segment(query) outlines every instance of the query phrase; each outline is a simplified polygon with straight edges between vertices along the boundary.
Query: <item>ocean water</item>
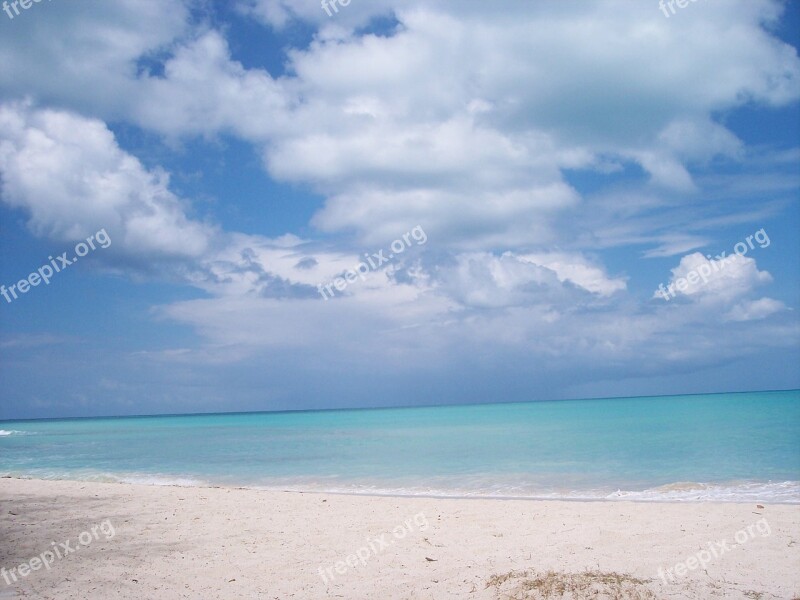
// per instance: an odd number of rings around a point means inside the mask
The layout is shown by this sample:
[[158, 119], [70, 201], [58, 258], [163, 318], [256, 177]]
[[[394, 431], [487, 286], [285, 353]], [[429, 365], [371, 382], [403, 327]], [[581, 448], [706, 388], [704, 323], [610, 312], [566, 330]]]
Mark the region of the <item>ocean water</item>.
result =
[[475, 497], [714, 501], [800, 502], [800, 391], [790, 391], [418, 408], [19, 421], [0, 422], [0, 475], [41, 478], [188, 485], [217, 485], [292, 490], [379, 494]]

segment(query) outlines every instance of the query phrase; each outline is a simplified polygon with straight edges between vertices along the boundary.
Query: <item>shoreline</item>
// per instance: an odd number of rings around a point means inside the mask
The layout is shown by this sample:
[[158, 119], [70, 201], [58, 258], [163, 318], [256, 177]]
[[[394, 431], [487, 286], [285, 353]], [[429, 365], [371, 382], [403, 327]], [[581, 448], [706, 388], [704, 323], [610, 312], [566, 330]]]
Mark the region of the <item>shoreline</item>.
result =
[[[260, 491], [276, 493], [313, 494], [340, 496], [394, 498], [410, 499], [417, 498], [444, 500], [526, 501], [537, 502], [616, 503], [626, 502], [646, 504], [749, 504], [758, 503], [789, 506], [800, 506], [800, 499], [789, 501], [777, 501], [773, 499], [742, 499], [724, 500], [715, 498], [711, 499], [669, 499], [624, 497], [614, 498], [587, 498], [560, 496], [553, 497], [539, 496], [500, 496], [478, 495], [410, 494], [393, 493], [303, 489], [285, 489], [278, 487], [234, 484], [226, 485], [200, 481], [197, 485], [166, 482], [107, 481], [75, 479], [49, 479], [34, 477], [3, 475], [0, 480], [6, 479], [26, 481], [114, 484], [151, 487], [243, 490]], [[774, 482], [778, 483], [795, 483], [793, 482]]]
[[[193, 487], [9, 478], [0, 478], [0, 540], [0, 569], [18, 568], [65, 540], [74, 540], [106, 521], [115, 533], [110, 539], [98, 534], [89, 545], [8, 585], [0, 577], [0, 597], [16, 597], [217, 598], [289, 597], [312, 598], [468, 598], [490, 600], [506, 597], [527, 582], [563, 578], [579, 583], [583, 577], [615, 576], [591, 583], [599, 587], [614, 579], [621, 597], [688, 598], [792, 598], [800, 597], [800, 511], [796, 505], [756, 503], [589, 501], [511, 499], [396, 497], [265, 490], [223, 487]], [[728, 541], [730, 548], [700, 568], [691, 568], [699, 551], [710, 554], [718, 540]]]

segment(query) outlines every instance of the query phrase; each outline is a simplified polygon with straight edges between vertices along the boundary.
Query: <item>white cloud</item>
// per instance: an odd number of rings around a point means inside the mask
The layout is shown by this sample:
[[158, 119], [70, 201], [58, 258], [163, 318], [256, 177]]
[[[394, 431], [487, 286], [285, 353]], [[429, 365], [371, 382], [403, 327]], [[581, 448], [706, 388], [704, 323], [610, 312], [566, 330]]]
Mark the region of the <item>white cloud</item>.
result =
[[439, 266], [437, 270], [438, 291], [452, 298], [465, 307], [494, 308], [540, 304], [552, 305], [556, 302], [560, 285], [556, 275], [553, 271], [522, 260], [510, 253], [497, 256], [487, 253], [465, 253], [454, 257], [454, 264]]
[[556, 236], [550, 223], [559, 209], [577, 204], [578, 196], [570, 187], [562, 183], [526, 190], [440, 190], [422, 189], [399, 191], [370, 188], [361, 188], [332, 196], [315, 216], [312, 222], [323, 231], [336, 231], [356, 226], [364, 244], [377, 244], [389, 242], [401, 231], [405, 231], [419, 224], [441, 244], [469, 249], [487, 247], [513, 248], [521, 245], [554, 243]]
[[747, 321], [763, 319], [773, 314], [788, 308], [782, 302], [769, 298], [765, 297], [758, 300], [752, 301], [744, 301], [736, 305], [727, 313], [726, 318], [733, 321]]
[[[773, 281], [771, 275], [766, 271], [759, 271], [755, 259], [746, 256], [734, 254], [720, 258], [708, 258], [698, 252], [683, 256], [678, 266], [672, 269], [672, 277], [666, 288], [671, 296], [684, 296], [700, 300], [726, 301], [743, 296], [759, 286]], [[654, 293], [654, 297], [663, 297], [664, 291], [660, 289]]]
[[[540, 215], [541, 197], [551, 196], [557, 213], [568, 214], [578, 198], [563, 177], [564, 168], [607, 171], [633, 161], [641, 165], [660, 188], [692, 193], [697, 188], [690, 169], [717, 156], [741, 157], [741, 142], [714, 117], [721, 112], [750, 102], [782, 107], [800, 97], [800, 64], [795, 49], [775, 39], [766, 28], [780, 15], [780, 3], [768, 0], [732, 0], [723, 6], [709, 1], [692, 5], [691, 19], [665, 19], [656, 6], [610, 0], [603, 2], [518, 3], [499, 11], [489, 2], [447, 0], [433, 4], [422, 0], [353, 2], [329, 18], [317, 3], [259, 0], [238, 3], [243, 13], [279, 28], [298, 18], [318, 28], [310, 47], [289, 51], [286, 74], [279, 78], [235, 62], [222, 34], [203, 25], [192, 28], [183, 2], [130, 14], [139, 4], [126, 0], [115, 7], [87, 11], [73, 4], [38, 11], [34, 33], [49, 42], [38, 47], [65, 49], [15, 57], [18, 40], [7, 45], [0, 80], [6, 99], [28, 95], [77, 108], [85, 114], [126, 120], [171, 137], [233, 133], [262, 149], [267, 170], [277, 179], [304, 182], [330, 199], [314, 222], [327, 231], [355, 231], [366, 241], [405, 200], [417, 212], [408, 218], [442, 230], [440, 241], [475, 250], [493, 250], [505, 236], [509, 245], [541, 246], [557, 236], [551, 218]], [[385, 35], [360, 34], [356, 30], [375, 16], [394, 15], [399, 26]], [[459, 222], [460, 229], [445, 230], [448, 222]]]
[[560, 282], [568, 281], [589, 291], [604, 296], [609, 296], [616, 292], [625, 290], [627, 286], [624, 278], [609, 278], [602, 267], [592, 264], [584, 256], [559, 253], [550, 253], [546, 254], [527, 254], [519, 256], [521, 260], [543, 266], [555, 272]]
[[[125, 260], [179, 259], [191, 267], [182, 276], [210, 297], [162, 306], [157, 314], [197, 330], [205, 343], [149, 354], [165, 361], [279, 359], [287, 348], [300, 354], [293, 377], [312, 359], [332, 370], [380, 356], [395, 365], [437, 369], [445, 363], [524, 366], [524, 377], [559, 369], [573, 377], [600, 365], [631, 365], [634, 371], [691, 369], [735, 356], [734, 332], [717, 326], [727, 318], [747, 327], [784, 307], [776, 300], [747, 298], [772, 277], [748, 257], [720, 265], [698, 253], [684, 256], [672, 274], [672, 281], [706, 265], [712, 273], [707, 283], [692, 283], [681, 294], [694, 302], [639, 305], [627, 292], [627, 278], [613, 275], [585, 250], [655, 243], [645, 256], [673, 256], [706, 245], [710, 238], [695, 222], [701, 199], [695, 169], [718, 157], [742, 160], [742, 142], [717, 119], [728, 110], [744, 105], [785, 106], [800, 97], [800, 62], [795, 51], [768, 32], [780, 5], [766, 0], [697, 2], [683, 20], [665, 20], [654, 4], [615, 1], [494, 4], [485, 1], [355, 0], [330, 19], [315, 1], [248, 0], [241, 10], [278, 29], [299, 18], [318, 28], [310, 46], [289, 51], [283, 76], [237, 62], [224, 32], [192, 24], [184, 2], [152, 4], [123, 0], [88, 9], [75, 2], [47, 5], [1, 41], [0, 159], [4, 203], [26, 211], [33, 232], [59, 240], [80, 238], [105, 226]], [[233, 135], [254, 145], [271, 177], [303, 186], [326, 197], [311, 223], [321, 231], [349, 236], [337, 247], [290, 235], [278, 238], [223, 232], [192, 217], [191, 207], [170, 189], [167, 173], [146, 167], [118, 144], [105, 122], [113, 120], [173, 139]], [[360, 260], [361, 250], [377, 250], [416, 225], [423, 225], [436, 251], [399, 260], [327, 302], [315, 290]], [[601, 178], [639, 165], [653, 184], [582, 198], [570, 183], [576, 169]], [[399, 27], [382, 35], [362, 34], [355, 29], [393, 11]], [[778, 330], [769, 343], [786, 346], [796, 342], [796, 330]], [[779, 192], [796, 189], [796, 180], [773, 182]], [[23, 39], [31, 34], [37, 43], [27, 52]]]
[[28, 225], [36, 235], [64, 241], [76, 241], [105, 227], [112, 240], [112, 252], [134, 258], [198, 258], [207, 251], [213, 233], [212, 228], [187, 217], [182, 202], [169, 189], [169, 178], [163, 171], [146, 169], [137, 159], [119, 148], [111, 131], [100, 121], [81, 117], [65, 111], [39, 110], [23, 103], [0, 105], [0, 174], [2, 178], [2, 200], [10, 206], [24, 209], [29, 216]]
[[[742, 144], [711, 115], [749, 100], [781, 105], [800, 95], [800, 64], [793, 49], [770, 38], [760, 26], [775, 15], [775, 4], [763, 2], [723, 14], [710, 5], [696, 12], [693, 28], [678, 28], [647, 6], [615, 3], [532, 5], [500, 12], [485, 3], [406, 3], [395, 12], [402, 27], [390, 37], [362, 36], [320, 37], [310, 48], [291, 54], [296, 83], [306, 99], [289, 117], [300, 126], [267, 147], [266, 164], [276, 178], [310, 182], [331, 198], [315, 222], [326, 230], [357, 229], [365, 237], [401, 207], [413, 211], [419, 203], [404, 198], [429, 198], [443, 221], [460, 221], [464, 233], [487, 227], [485, 215], [468, 218], [476, 203], [495, 211], [499, 233], [505, 227], [511, 245], [546, 243], [552, 226], [533, 209], [524, 216], [483, 200], [492, 193], [514, 195], [561, 185], [563, 168], [597, 169], [611, 158], [638, 162], [665, 190], [696, 191], [689, 166], [720, 155], [738, 158]], [[499, 236], [469, 236], [473, 248], [495, 245]], [[512, 230], [517, 224], [534, 221], [539, 225], [524, 239]], [[664, 59], [679, 54], [693, 57], [691, 61]], [[755, 64], [744, 49], [766, 59]], [[448, 203], [454, 192], [464, 200]], [[575, 203], [560, 202], [562, 212]], [[296, 15], [316, 22], [319, 17]], [[705, 40], [716, 40], [712, 49]]]
[[716, 156], [726, 156], [732, 158], [741, 158], [743, 154], [743, 142], [727, 129], [709, 119], [699, 120], [682, 119], [674, 121], [667, 126], [658, 136], [658, 140], [675, 155], [686, 161], [706, 161]]
[[674, 256], [678, 254], [682, 254], [700, 247], [706, 246], [710, 240], [700, 236], [682, 233], [671, 233], [663, 235], [657, 237], [658, 246], [647, 251], [642, 255], [647, 258]]
[[105, 119], [129, 117], [128, 108], [138, 98], [137, 73], [140, 59], [156, 59], [163, 52], [168, 51], [174, 42], [188, 31], [189, 12], [186, 0], [165, 0], [157, 2], [143, 2], [139, 0], [116, 0], [112, 2], [48, 2], [37, 5], [35, 10], [4, 24], [0, 45], [0, 100], [14, 100], [31, 95], [35, 100], [94, 114]]
[[289, 94], [282, 90], [268, 73], [258, 70], [247, 70], [239, 63], [232, 60], [228, 44], [218, 31], [202, 31], [179, 46], [165, 63], [163, 76], [143, 76], [138, 80], [136, 101], [131, 106], [129, 118], [146, 128], [157, 131], [171, 137], [202, 135], [212, 136], [221, 133], [233, 133], [244, 139], [266, 140], [284, 127], [283, 120], [288, 110]]

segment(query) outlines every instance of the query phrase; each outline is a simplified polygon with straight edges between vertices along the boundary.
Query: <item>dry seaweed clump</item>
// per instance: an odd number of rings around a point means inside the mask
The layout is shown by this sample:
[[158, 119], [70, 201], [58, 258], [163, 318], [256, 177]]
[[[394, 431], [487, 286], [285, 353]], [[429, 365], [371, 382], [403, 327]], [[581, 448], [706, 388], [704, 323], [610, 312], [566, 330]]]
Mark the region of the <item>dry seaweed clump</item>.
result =
[[528, 571], [514, 571], [501, 575], [493, 575], [488, 581], [486, 587], [495, 587], [498, 599], [519, 600], [545, 600], [549, 599], [574, 600], [655, 600], [656, 596], [647, 586], [648, 581], [636, 578], [626, 574], [587, 571], [579, 573], [569, 573], [550, 571], [539, 573]]

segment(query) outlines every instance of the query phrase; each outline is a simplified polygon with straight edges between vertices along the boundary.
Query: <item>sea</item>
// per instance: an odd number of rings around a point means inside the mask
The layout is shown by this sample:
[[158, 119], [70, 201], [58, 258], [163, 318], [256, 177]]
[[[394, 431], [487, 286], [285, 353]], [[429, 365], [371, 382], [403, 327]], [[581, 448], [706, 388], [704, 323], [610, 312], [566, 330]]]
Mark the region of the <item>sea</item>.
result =
[[181, 486], [218, 486], [314, 492], [407, 496], [702, 502], [706, 501], [800, 503], [800, 390], [788, 391], [577, 400], [434, 407], [2, 421], [0, 425], [0, 476]]

